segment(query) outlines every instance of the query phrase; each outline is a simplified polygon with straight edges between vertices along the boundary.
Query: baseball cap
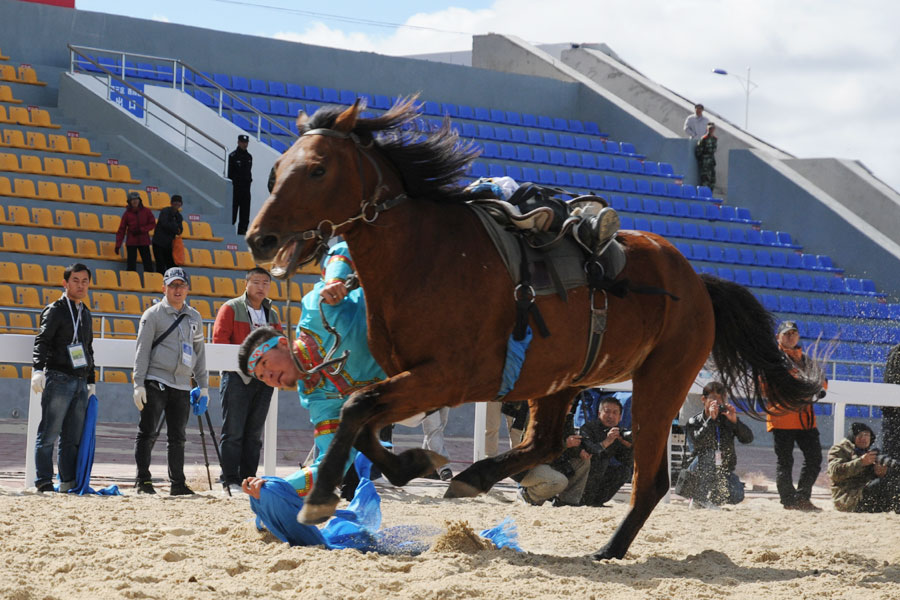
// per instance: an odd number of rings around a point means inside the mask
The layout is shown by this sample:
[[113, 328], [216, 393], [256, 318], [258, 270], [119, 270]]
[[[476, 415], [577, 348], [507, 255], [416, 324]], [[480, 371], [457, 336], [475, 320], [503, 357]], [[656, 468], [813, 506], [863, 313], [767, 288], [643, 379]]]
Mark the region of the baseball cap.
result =
[[238, 138], [237, 138], [239, 142], [248, 142], [249, 140], [249, 136], [244, 134], [238, 135]]
[[779, 335], [792, 330], [798, 331], [798, 327], [794, 321], [788, 321], [783, 321], [780, 325], [778, 329], [778, 333]]
[[165, 272], [164, 277], [164, 284], [167, 285], [171, 284], [174, 280], [181, 280], [186, 283], [189, 281], [185, 272], [182, 268], [178, 267], [171, 267]]

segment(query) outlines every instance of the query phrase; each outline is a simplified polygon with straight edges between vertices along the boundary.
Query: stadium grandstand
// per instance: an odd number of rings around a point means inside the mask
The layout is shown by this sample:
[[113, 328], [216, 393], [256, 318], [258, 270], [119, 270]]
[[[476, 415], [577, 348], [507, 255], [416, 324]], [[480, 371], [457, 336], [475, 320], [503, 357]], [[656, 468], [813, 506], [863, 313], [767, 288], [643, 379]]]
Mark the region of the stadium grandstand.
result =
[[[446, 116], [460, 136], [479, 145], [483, 154], [469, 167], [469, 178], [505, 176], [602, 196], [619, 211], [623, 228], [658, 232], [676, 245], [698, 271], [745, 284], [778, 319], [796, 320], [805, 345], [820, 339], [836, 343], [828, 365], [830, 380], [881, 382], [888, 349], [900, 341], [900, 230], [882, 221], [874, 207], [898, 205], [897, 194], [851, 160], [797, 158], [718, 118], [720, 184], [715, 190], [699, 186], [692, 144], [680, 131], [692, 103], [639, 74], [602, 46], [582, 45], [540, 48], [503, 34], [476, 36], [464, 65], [434, 57], [404, 58], [341, 50], [50, 6], [0, 1], [0, 334], [34, 335], [41, 307], [59, 297], [62, 268], [78, 258], [95, 272], [90, 298], [97, 338], [134, 339], [139, 316], [161, 293], [160, 274], [128, 272], [114, 250], [115, 234], [128, 192], [137, 191], [154, 212], [168, 205], [172, 193], [184, 196], [186, 266], [191, 278], [190, 302], [211, 326], [219, 305], [243, 291], [244, 273], [254, 262], [229, 221], [230, 183], [224, 176], [225, 159], [238, 133], [248, 133], [254, 158], [253, 214], [266, 197], [265, 182], [274, 159], [297, 139], [296, 114], [364, 98], [368, 114], [381, 114], [400, 97], [419, 93], [422, 129], [437, 127]], [[102, 404], [101, 421], [134, 421], [128, 369], [100, 368], [100, 391], [123, 401]], [[0, 419], [27, 413], [29, 364], [0, 365], [10, 384], [0, 387]], [[298, 301], [317, 276], [314, 268], [275, 288], [274, 298], [287, 322], [296, 323], [298, 307], [285, 316], [284, 301]], [[278, 421], [291, 429], [310, 426], [296, 406], [282, 406]], [[878, 407], [847, 406], [847, 418], [879, 419]], [[450, 432], [471, 431], [471, 411], [458, 409]], [[823, 419], [831, 419], [831, 404], [816, 407]]]

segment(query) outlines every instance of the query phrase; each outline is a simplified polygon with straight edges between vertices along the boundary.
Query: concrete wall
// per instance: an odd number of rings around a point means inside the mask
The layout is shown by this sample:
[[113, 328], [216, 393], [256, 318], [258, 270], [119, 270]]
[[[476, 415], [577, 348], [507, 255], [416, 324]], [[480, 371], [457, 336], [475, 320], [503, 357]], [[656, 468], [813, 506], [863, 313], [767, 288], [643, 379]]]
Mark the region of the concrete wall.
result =
[[737, 205], [753, 205], [755, 217], [763, 219], [767, 228], [789, 231], [795, 241], [803, 246], [805, 252], [828, 254], [839, 250], [839, 263], [850, 276], [871, 278], [896, 301], [900, 287], [900, 245], [885, 236], [842, 203], [781, 162], [771, 160], [765, 153], [755, 150], [734, 150], [730, 156], [730, 168], [733, 175], [728, 190], [729, 201]]

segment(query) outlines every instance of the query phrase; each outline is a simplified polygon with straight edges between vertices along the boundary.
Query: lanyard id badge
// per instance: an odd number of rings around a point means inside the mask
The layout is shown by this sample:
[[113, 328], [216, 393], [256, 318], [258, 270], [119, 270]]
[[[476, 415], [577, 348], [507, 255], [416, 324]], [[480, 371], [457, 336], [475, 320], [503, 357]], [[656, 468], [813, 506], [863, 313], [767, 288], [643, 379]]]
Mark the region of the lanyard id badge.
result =
[[83, 344], [79, 343], [74, 343], [67, 346], [67, 348], [72, 366], [75, 369], [83, 368], [88, 366], [88, 362], [84, 350]]
[[183, 364], [188, 367], [193, 367], [193, 352], [191, 344], [189, 343], [182, 342], [181, 347], [182, 345], [181, 359]]

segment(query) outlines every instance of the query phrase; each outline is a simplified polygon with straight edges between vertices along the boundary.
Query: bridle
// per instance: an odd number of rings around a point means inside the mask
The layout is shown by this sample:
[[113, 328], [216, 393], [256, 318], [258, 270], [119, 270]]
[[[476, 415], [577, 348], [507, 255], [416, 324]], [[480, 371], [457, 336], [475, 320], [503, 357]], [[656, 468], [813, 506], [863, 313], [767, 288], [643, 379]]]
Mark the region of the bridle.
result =
[[[387, 190], [381, 168], [368, 150], [373, 147], [373, 140], [364, 145], [357, 134], [350, 132], [342, 132], [324, 128], [307, 130], [300, 137], [315, 135], [351, 140], [357, 151], [357, 167], [361, 183], [362, 195], [359, 210], [356, 214], [337, 224], [327, 219], [320, 221], [317, 226], [291, 235], [282, 245], [292, 242], [297, 242], [294, 250], [285, 268], [273, 267], [272, 272], [273, 276], [285, 278], [289, 277], [300, 267], [311, 262], [318, 262], [327, 253], [329, 240], [343, 232], [342, 228], [359, 221], [369, 224], [373, 224], [381, 213], [398, 205], [408, 199], [405, 192], [381, 202], [380, 195]], [[372, 193], [367, 197], [365, 192], [366, 180], [361, 157], [365, 157], [375, 170], [377, 179]], [[303, 247], [311, 240], [315, 243], [314, 249], [306, 256], [300, 256]]]

